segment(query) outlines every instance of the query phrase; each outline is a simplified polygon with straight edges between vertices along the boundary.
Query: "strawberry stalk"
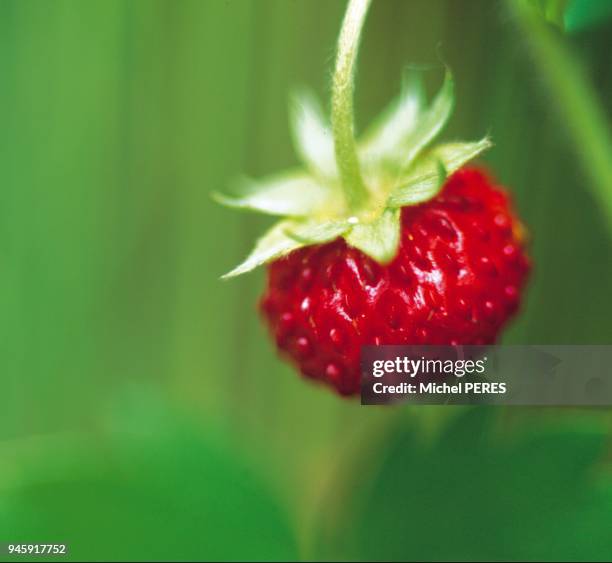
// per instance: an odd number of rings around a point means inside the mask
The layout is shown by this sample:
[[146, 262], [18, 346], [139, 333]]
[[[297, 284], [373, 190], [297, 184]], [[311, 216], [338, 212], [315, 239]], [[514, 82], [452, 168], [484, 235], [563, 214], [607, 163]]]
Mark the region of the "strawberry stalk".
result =
[[335, 152], [342, 186], [348, 207], [352, 212], [356, 212], [366, 204], [368, 199], [368, 191], [363, 181], [357, 151], [354, 130], [354, 116], [353, 101], [355, 64], [357, 57], [361, 33], [371, 0], [350, 0], [343, 22], [339, 38], [335, 68], [333, 76], [331, 118]]

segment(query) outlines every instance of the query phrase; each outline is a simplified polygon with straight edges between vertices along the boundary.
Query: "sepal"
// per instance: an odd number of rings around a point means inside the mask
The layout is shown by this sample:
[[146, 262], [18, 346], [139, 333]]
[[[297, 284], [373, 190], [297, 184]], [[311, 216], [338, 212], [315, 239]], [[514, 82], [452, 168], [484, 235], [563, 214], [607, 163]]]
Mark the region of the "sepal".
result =
[[346, 242], [350, 245], [357, 248], [381, 264], [385, 264], [393, 260], [398, 250], [400, 238], [400, 209], [385, 209], [383, 213], [375, 220], [369, 223], [359, 223], [355, 225], [345, 237]]
[[390, 158], [395, 158], [405, 144], [407, 139], [417, 125], [419, 114], [423, 109], [425, 102], [424, 89], [420, 72], [411, 69], [404, 74], [401, 94], [394, 100], [388, 106], [366, 131], [362, 136], [359, 143], [359, 154], [364, 167], [380, 165]]
[[289, 114], [291, 131], [295, 149], [300, 158], [313, 175], [323, 180], [338, 179], [338, 171], [335, 158], [334, 143], [330, 124], [324, 116], [319, 102], [313, 92], [305, 88], [301, 88], [294, 91], [290, 98]]
[[238, 266], [228, 273], [222, 276], [223, 279], [234, 277], [248, 272], [268, 262], [279, 258], [300, 247], [305, 246], [305, 243], [300, 242], [295, 239], [288, 236], [287, 232], [296, 227], [296, 220], [288, 219], [280, 221], [265, 233], [257, 242], [254, 249], [246, 259]]
[[395, 156], [400, 160], [403, 171], [407, 169], [417, 157], [431, 142], [441, 131], [446, 124], [454, 108], [454, 81], [451, 73], [447, 68], [445, 75], [443, 85], [428, 108], [422, 112], [414, 129], [405, 141], [405, 144], [401, 147], [402, 153]]
[[293, 227], [286, 229], [286, 234], [291, 238], [305, 245], [321, 244], [335, 239], [343, 235], [352, 228], [350, 221], [343, 219], [331, 219], [319, 220], [313, 219], [297, 223]]
[[395, 208], [422, 203], [434, 197], [440, 192], [447, 176], [451, 174], [493, 145], [487, 136], [476, 142], [458, 142], [439, 145], [417, 160], [404, 176], [399, 179], [398, 184], [391, 194], [387, 203], [390, 207]]
[[307, 216], [317, 212], [324, 207], [329, 207], [332, 188], [328, 185], [324, 185], [305, 173], [297, 171], [289, 171], [261, 180], [253, 180], [245, 177], [239, 181], [236, 195], [226, 195], [215, 192], [211, 196], [219, 203], [230, 207], [274, 215], [287, 216]]

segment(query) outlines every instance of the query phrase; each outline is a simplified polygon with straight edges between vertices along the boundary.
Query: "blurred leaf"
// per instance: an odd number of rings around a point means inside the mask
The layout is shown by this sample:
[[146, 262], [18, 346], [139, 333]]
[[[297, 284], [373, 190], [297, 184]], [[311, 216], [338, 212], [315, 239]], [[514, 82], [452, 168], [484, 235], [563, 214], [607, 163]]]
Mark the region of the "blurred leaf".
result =
[[[69, 559], [82, 561], [97, 560], [292, 560], [297, 558], [296, 545], [285, 513], [267, 485], [250, 464], [235, 453], [235, 449], [222, 434], [207, 436], [176, 412], [162, 409], [141, 395], [142, 404], [120, 405], [133, 413], [115, 416], [111, 431], [85, 438], [80, 450], [89, 451], [90, 463], [83, 465], [83, 451], [63, 452], [73, 463], [66, 466], [63, 474], [35, 482], [25, 482], [11, 490], [3, 492], [0, 502], [0, 527], [3, 541], [22, 542], [66, 542], [69, 546]], [[47, 464], [46, 457], [27, 459], [28, 464]], [[88, 442], [97, 442], [98, 448], [88, 447]]]
[[579, 32], [604, 23], [612, 17], [612, 3], [608, 0], [522, 0], [527, 2], [543, 19], [553, 24], [560, 29], [572, 33]]
[[334, 521], [342, 523], [331, 530], [322, 530], [322, 556], [333, 558], [339, 556], [364, 560], [565, 560], [607, 560], [612, 552], [612, 535], [608, 532], [612, 514], [612, 480], [604, 486], [593, 482], [593, 470], [603, 451], [605, 428], [575, 425], [564, 429], [531, 431], [512, 441], [491, 433], [494, 410], [480, 408], [470, 410], [453, 420], [444, 434], [434, 444], [426, 445], [414, 428], [399, 428], [388, 436], [380, 458], [380, 468], [372, 478], [361, 475], [344, 484], [347, 495], [339, 502], [343, 508]]
[[564, 18], [565, 10], [568, 4], [568, 0], [526, 0], [537, 12], [541, 16], [547, 21], [555, 25], [561, 29], [564, 29]]
[[354, 225], [352, 229], [345, 238], [348, 244], [357, 248], [375, 260], [381, 263], [387, 263], [395, 257], [398, 248], [400, 237], [400, 209], [386, 209], [379, 218], [370, 223], [361, 223]]
[[600, 25], [608, 21], [612, 18], [612, 2], [609, 0], [570, 0], [568, 4], [565, 13], [564, 21], [566, 30], [571, 33], [585, 30], [597, 25]]

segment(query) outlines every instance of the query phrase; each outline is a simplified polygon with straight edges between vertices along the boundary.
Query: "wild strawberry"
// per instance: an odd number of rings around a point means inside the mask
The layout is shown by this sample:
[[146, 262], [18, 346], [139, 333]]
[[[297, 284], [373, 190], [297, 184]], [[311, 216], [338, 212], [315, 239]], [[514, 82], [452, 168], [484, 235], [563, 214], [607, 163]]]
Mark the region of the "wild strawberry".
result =
[[427, 108], [419, 79], [413, 72], [406, 77], [403, 93], [356, 143], [353, 134], [353, 77], [359, 37], [370, 0], [350, 0], [340, 36], [332, 92], [331, 129], [312, 95], [303, 92], [294, 98], [291, 114], [294, 140], [306, 168], [290, 171], [260, 182], [245, 181], [238, 196], [215, 196], [223, 204], [284, 217], [259, 240], [250, 256], [225, 278], [240, 274], [270, 262], [267, 288], [260, 306], [280, 350], [308, 377], [328, 383], [344, 395], [359, 392], [359, 359], [361, 346], [368, 344], [486, 344], [494, 342], [504, 324], [518, 308], [528, 268], [520, 222], [516, 219], [505, 191], [493, 185], [485, 173], [461, 167], [492, 145], [487, 137], [475, 142], [456, 142], [430, 146], [447, 121], [454, 105], [453, 80], [448, 70], [442, 88]]
[[278, 346], [306, 376], [330, 384], [343, 394], [358, 393], [360, 388], [360, 348], [368, 344], [489, 344], [495, 341], [500, 330], [517, 308], [529, 265], [523, 251], [519, 224], [514, 217], [507, 194], [493, 184], [485, 174], [475, 169], [464, 169], [453, 174], [437, 197], [423, 204], [402, 209], [399, 252], [388, 265], [381, 265], [341, 239], [329, 243], [298, 249], [270, 264], [267, 288], [261, 302], [261, 308]]

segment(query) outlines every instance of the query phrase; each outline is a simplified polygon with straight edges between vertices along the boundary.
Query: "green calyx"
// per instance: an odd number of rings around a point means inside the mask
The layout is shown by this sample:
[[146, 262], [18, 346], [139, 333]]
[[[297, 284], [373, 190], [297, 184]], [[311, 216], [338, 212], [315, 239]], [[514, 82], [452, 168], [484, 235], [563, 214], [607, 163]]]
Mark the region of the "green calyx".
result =
[[371, 0], [350, 0], [340, 35], [332, 89], [332, 106], [331, 123], [326, 119], [315, 97], [304, 89], [293, 94], [290, 106], [290, 121], [296, 150], [304, 166], [259, 181], [242, 179], [234, 196], [212, 194], [218, 202], [228, 206], [283, 217], [258, 240], [253, 250], [244, 262], [223, 277], [234, 277], [281, 257], [301, 247], [328, 242], [340, 237], [381, 264], [389, 263], [396, 256], [400, 239], [400, 207], [422, 203], [438, 195], [447, 176], [491, 146], [487, 137], [475, 142], [454, 142], [432, 146], [432, 142], [448, 121], [454, 105], [454, 87], [451, 73], [447, 70], [442, 87], [429, 105], [425, 104], [420, 78], [416, 72], [406, 74], [401, 94], [356, 142], [354, 134], [353, 99], [354, 69], [361, 30]]

